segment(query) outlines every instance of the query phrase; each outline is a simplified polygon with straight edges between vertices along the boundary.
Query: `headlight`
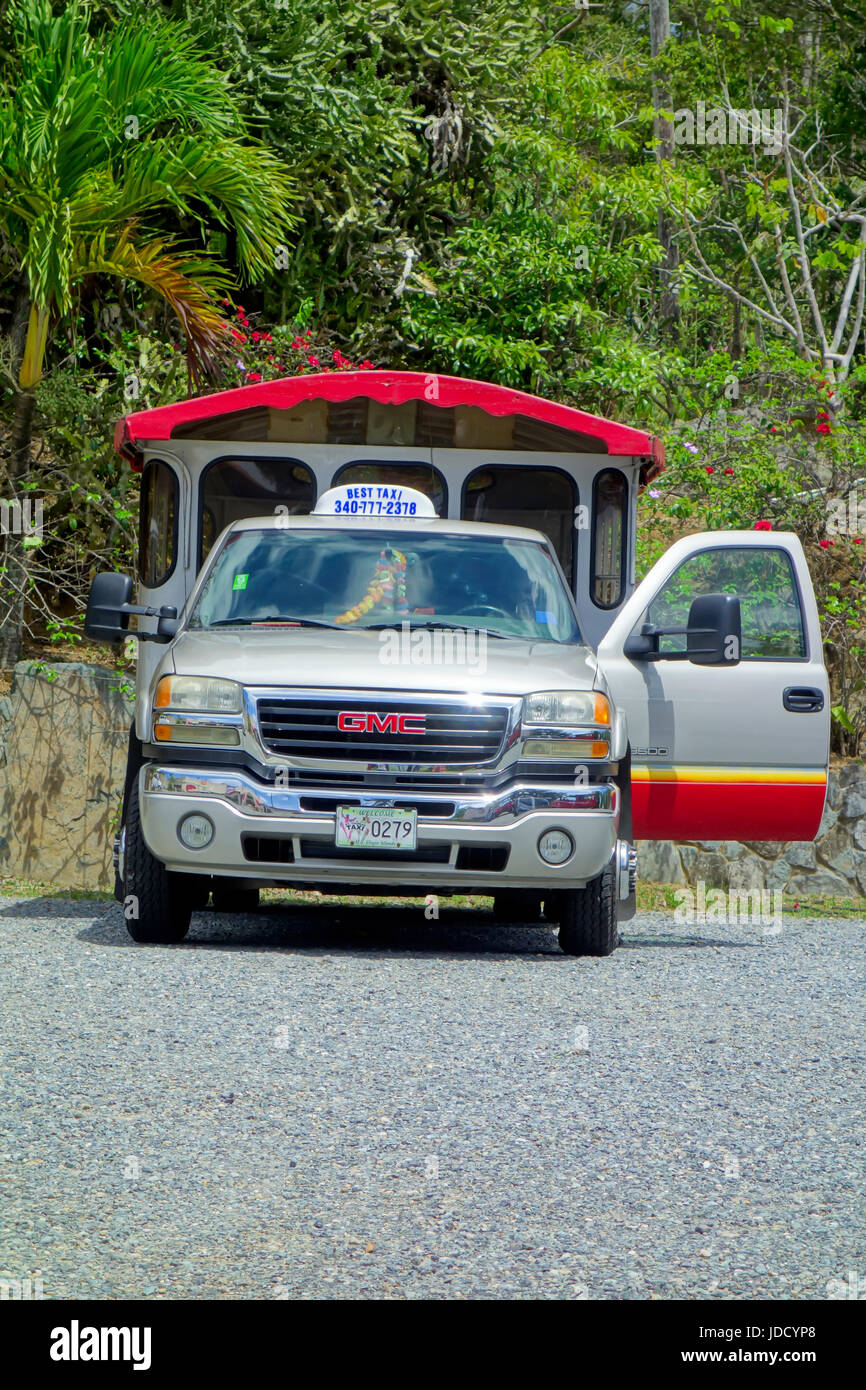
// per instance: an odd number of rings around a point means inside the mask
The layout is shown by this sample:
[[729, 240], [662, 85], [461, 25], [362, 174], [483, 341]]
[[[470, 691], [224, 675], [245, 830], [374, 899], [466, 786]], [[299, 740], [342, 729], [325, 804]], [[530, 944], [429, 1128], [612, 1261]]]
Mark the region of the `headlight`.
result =
[[606, 696], [592, 691], [547, 691], [527, 695], [523, 702], [522, 722], [531, 724], [560, 725], [574, 727], [591, 724], [610, 726], [610, 706]]
[[158, 683], [153, 707], [158, 710], [173, 710], [195, 712], [209, 712], [231, 714], [240, 712], [242, 708], [241, 686], [235, 681], [219, 678], [175, 675], [162, 677]]

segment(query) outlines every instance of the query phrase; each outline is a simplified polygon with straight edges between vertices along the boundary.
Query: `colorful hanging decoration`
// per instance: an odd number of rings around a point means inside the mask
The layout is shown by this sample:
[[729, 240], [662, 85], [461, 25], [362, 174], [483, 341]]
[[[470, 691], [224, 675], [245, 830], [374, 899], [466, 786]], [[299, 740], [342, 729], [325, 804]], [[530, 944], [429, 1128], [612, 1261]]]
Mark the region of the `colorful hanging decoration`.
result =
[[395, 614], [402, 617], [408, 616], [409, 611], [406, 595], [406, 555], [395, 548], [385, 547], [380, 553], [373, 576], [365, 595], [360, 602], [335, 618], [337, 624], [351, 624], [383, 602], [388, 604]]

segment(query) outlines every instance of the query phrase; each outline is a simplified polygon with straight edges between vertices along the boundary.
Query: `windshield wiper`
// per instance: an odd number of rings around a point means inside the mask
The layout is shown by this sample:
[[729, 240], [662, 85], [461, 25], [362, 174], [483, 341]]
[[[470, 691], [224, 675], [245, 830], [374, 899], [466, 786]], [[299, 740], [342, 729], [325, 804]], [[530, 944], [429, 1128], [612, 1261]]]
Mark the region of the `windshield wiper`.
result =
[[343, 626], [325, 621], [284, 615], [270, 615], [263, 618], [232, 618], [216, 620], [209, 625], [213, 627], [227, 625], [250, 625], [276, 623], [306, 627], [314, 627], [344, 631]]

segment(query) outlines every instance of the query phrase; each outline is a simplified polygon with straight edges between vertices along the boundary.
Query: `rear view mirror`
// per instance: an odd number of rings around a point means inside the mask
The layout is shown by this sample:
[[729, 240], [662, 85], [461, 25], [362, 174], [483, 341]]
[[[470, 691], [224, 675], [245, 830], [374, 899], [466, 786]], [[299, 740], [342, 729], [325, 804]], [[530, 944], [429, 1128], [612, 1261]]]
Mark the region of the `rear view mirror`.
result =
[[[633, 660], [656, 661], [688, 661], [701, 665], [734, 665], [739, 662], [741, 649], [741, 614], [739, 597], [732, 594], [716, 593], [697, 596], [691, 603], [687, 626], [683, 628], [658, 628], [650, 623], [644, 623], [639, 634], [630, 636], [624, 644], [624, 654]], [[686, 636], [686, 650], [670, 652], [659, 651], [659, 638], [673, 636]]]

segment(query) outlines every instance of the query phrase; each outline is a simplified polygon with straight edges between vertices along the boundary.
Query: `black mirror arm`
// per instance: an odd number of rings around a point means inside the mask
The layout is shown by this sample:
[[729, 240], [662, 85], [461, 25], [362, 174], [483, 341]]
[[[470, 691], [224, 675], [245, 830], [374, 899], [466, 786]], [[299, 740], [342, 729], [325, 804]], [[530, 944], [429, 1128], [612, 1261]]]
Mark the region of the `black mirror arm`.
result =
[[[140, 641], [153, 641], [165, 644], [172, 640], [177, 631], [177, 607], [164, 605], [159, 608], [130, 604], [122, 604], [103, 609], [95, 608], [94, 613], [103, 612], [138, 616], [157, 617], [159, 621], [157, 631], [152, 633], [139, 630], [126, 630], [119, 636], [119, 640], [125, 640], [128, 636]], [[169, 627], [170, 623], [174, 625], [172, 631]]]
[[660, 629], [649, 623], [644, 623], [639, 634], [631, 637], [625, 642], [624, 655], [632, 659], [651, 662], [662, 661], [690, 660], [695, 656], [712, 654], [712, 649], [692, 649], [686, 652], [668, 653], [660, 653], [658, 647], [658, 639], [662, 637], [683, 635], [698, 636], [715, 636], [715, 628], [682, 628]]

